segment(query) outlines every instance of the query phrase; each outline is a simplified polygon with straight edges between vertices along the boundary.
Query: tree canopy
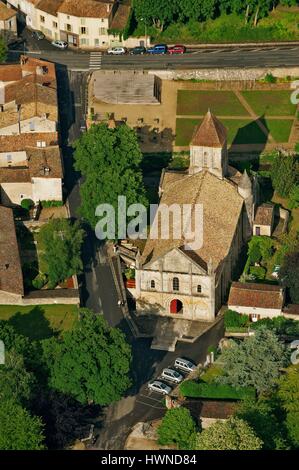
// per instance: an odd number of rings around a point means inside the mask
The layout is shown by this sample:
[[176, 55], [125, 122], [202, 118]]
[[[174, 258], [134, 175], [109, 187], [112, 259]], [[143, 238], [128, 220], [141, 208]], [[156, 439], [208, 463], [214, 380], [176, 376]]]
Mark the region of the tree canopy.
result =
[[66, 219], [53, 219], [42, 227], [39, 234], [39, 240], [42, 246], [43, 252], [41, 256], [43, 262], [47, 269], [46, 273], [48, 277], [50, 285], [54, 287], [60, 282], [62, 282], [73, 275], [81, 272], [83, 266], [81, 258], [81, 247], [83, 242], [84, 232], [80, 227], [78, 222], [73, 223]]
[[131, 349], [122, 332], [116, 328], [110, 328], [104, 318], [100, 315], [96, 315], [84, 308], [80, 313], [80, 319], [71, 331], [66, 332], [61, 339], [52, 338], [43, 342], [44, 356], [49, 372], [49, 383], [50, 387], [74, 398], [82, 404], [92, 403], [102, 405], [106, 405], [121, 398], [131, 383], [129, 375], [131, 360]]
[[194, 441], [196, 429], [194, 421], [191, 416], [190, 412], [187, 408], [181, 407], [168, 410], [163, 418], [161, 423], [157, 431], [159, 444], [163, 445], [176, 444], [179, 449], [192, 449], [192, 444]]
[[296, 157], [291, 155], [287, 156], [280, 153], [275, 156], [271, 171], [272, 184], [274, 188], [280, 196], [284, 197], [288, 197], [298, 179], [299, 173], [299, 167], [298, 162]]
[[255, 434], [251, 427], [243, 420], [235, 417], [231, 417], [227, 421], [221, 422], [219, 421], [207, 428], [197, 435], [196, 446], [196, 450], [258, 450], [262, 448], [263, 442]]
[[299, 365], [292, 365], [287, 369], [286, 374], [282, 375], [279, 380], [278, 395], [282, 403], [283, 408], [286, 412], [286, 425], [289, 435], [289, 436], [296, 448], [299, 448]]
[[5, 364], [0, 365], [0, 400], [6, 400], [12, 398], [17, 402], [21, 404], [27, 403], [31, 397], [33, 387], [35, 382], [34, 375], [26, 370], [23, 357], [12, 350], [10, 352], [6, 352], [5, 357]]
[[232, 342], [231, 346], [224, 350], [222, 356], [224, 374], [218, 377], [218, 382], [230, 385], [237, 388], [242, 387], [253, 386], [259, 394], [273, 388], [280, 374], [280, 369], [285, 365], [286, 359], [286, 353], [284, 345], [279, 340], [275, 333], [263, 327], [256, 331], [254, 336], [246, 338], [239, 344]]
[[281, 268], [279, 274], [282, 284], [289, 289], [290, 296], [293, 303], [299, 303], [299, 251], [294, 251], [296, 252], [291, 252], [286, 254], [283, 260]]
[[76, 170], [80, 171], [84, 177], [84, 181], [81, 187], [81, 215], [95, 228], [98, 218], [95, 214], [96, 208], [101, 204], [110, 204], [115, 210], [117, 215], [118, 201], [118, 196], [125, 196], [127, 199], [127, 207], [132, 204], [138, 203], [147, 205], [142, 174], [140, 167], [142, 159], [142, 154], [139, 147], [135, 131], [126, 125], [122, 125], [112, 129], [104, 123], [93, 126], [85, 133], [81, 137], [75, 144], [75, 150], [74, 154]]
[[39, 417], [33, 416], [25, 409], [11, 398], [12, 399], [0, 400], [0, 450], [42, 450], [45, 448], [44, 443], [43, 426]]

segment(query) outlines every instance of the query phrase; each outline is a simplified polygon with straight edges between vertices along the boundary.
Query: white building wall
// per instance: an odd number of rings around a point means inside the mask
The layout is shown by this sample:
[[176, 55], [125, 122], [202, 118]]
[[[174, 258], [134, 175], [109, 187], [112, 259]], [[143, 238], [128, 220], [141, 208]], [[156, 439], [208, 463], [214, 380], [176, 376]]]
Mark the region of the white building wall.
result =
[[1, 183], [1, 203], [8, 206], [15, 205], [20, 205], [23, 199], [33, 199], [32, 192], [32, 183]]
[[36, 16], [36, 10], [34, 4], [32, 3], [28, 0], [8, 0], [8, 3], [13, 6], [17, 9], [19, 8], [21, 12], [25, 15], [26, 19], [26, 25], [32, 29], [37, 29]]
[[6, 168], [10, 163], [11, 165], [12, 166], [21, 166], [21, 162], [24, 166], [27, 164], [27, 158], [26, 151], [21, 151], [17, 152], [0, 152], [0, 167], [2, 168]]
[[[85, 47], [95, 48], [96, 47], [105, 47], [109, 46], [109, 39], [108, 35], [109, 23], [109, 18], [81, 18], [73, 16], [67, 15], [63, 13], [58, 12], [58, 19], [59, 23], [60, 35], [61, 37], [61, 31], [67, 32], [67, 25], [71, 25], [71, 31], [69, 31], [69, 35], [73, 33], [79, 36], [79, 46], [84, 48]], [[82, 28], [85, 28], [86, 32], [84, 35], [82, 32]]]
[[34, 202], [43, 201], [63, 201], [62, 190], [62, 180], [58, 178], [32, 178], [32, 197]]
[[228, 308], [241, 314], [252, 315], [260, 315], [261, 318], [271, 318], [282, 315], [282, 309], [270, 309], [255, 307], [246, 307], [240, 306], [228, 305]]

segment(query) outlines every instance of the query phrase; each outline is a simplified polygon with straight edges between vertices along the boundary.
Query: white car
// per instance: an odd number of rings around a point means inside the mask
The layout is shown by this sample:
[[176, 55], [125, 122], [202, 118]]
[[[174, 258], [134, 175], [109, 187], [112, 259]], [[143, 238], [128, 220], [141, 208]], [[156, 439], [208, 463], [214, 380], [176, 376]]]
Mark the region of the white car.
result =
[[183, 376], [177, 371], [169, 368], [167, 368], [162, 371], [161, 377], [177, 384], [181, 382], [183, 380]]
[[51, 44], [56, 47], [62, 49], [66, 49], [68, 47], [68, 43], [64, 41], [58, 40], [53, 40]]
[[108, 49], [107, 53], [110, 55], [123, 55], [127, 53], [127, 49], [123, 47], [116, 47]]
[[195, 370], [196, 370], [196, 366], [190, 361], [186, 359], [182, 358], [177, 358], [175, 361], [175, 367], [177, 367], [177, 368], [187, 372], [191, 372]]
[[156, 380], [154, 381], [149, 383], [148, 386], [149, 390], [156, 392], [161, 393], [164, 395], [168, 395], [171, 391], [172, 390], [170, 386], [167, 385], [160, 381]]

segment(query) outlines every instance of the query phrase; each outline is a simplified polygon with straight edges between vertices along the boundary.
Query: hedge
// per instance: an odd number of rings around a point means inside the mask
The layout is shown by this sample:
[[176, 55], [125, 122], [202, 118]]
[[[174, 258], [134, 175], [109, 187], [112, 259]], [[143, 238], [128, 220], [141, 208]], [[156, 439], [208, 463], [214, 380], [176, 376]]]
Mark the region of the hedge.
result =
[[244, 387], [237, 389], [228, 385], [216, 384], [209, 384], [201, 382], [197, 382], [190, 380], [188, 380], [183, 382], [180, 386], [180, 391], [183, 396], [193, 398], [223, 399], [241, 400], [255, 398], [255, 390], [250, 387]]

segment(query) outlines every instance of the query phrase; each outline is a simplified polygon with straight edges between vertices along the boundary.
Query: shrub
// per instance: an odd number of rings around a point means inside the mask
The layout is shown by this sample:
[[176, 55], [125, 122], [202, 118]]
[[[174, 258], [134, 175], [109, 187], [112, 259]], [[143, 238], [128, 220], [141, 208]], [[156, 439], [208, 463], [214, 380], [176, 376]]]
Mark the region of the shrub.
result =
[[56, 207], [61, 207], [63, 206], [63, 202], [61, 201], [41, 201], [41, 204], [43, 208]]
[[274, 77], [272, 73], [268, 73], [267, 75], [266, 73], [265, 79], [264, 79], [266, 83], [275, 83], [277, 82], [277, 78], [275, 76]]
[[21, 207], [25, 210], [29, 211], [34, 205], [34, 202], [30, 199], [23, 199], [21, 202]]
[[299, 207], [299, 185], [294, 185], [289, 195], [289, 207], [290, 209], [294, 209]]
[[32, 286], [36, 289], [39, 290], [43, 288], [47, 282], [47, 277], [45, 274], [41, 273], [40, 272], [32, 282]]
[[125, 270], [125, 276], [127, 280], [130, 280], [135, 279], [135, 270], [131, 268], [129, 268]]
[[224, 315], [224, 322], [225, 328], [237, 327], [246, 327], [249, 323], [249, 319], [248, 315], [238, 314], [240, 313], [231, 310], [227, 310]]
[[189, 164], [189, 160], [181, 156], [177, 156], [173, 158], [174, 159], [170, 162], [169, 167], [170, 169], [177, 170], [184, 170], [188, 168]]
[[190, 380], [188, 380], [183, 382], [180, 386], [180, 391], [183, 396], [193, 398], [223, 399], [242, 400], [251, 398], [255, 398], [255, 390], [251, 387], [243, 387], [238, 389], [228, 385], [212, 384], [197, 382]]
[[266, 270], [264, 267], [256, 266], [251, 266], [250, 269], [250, 274], [254, 276], [256, 279], [260, 280], [264, 280], [266, 275]]

